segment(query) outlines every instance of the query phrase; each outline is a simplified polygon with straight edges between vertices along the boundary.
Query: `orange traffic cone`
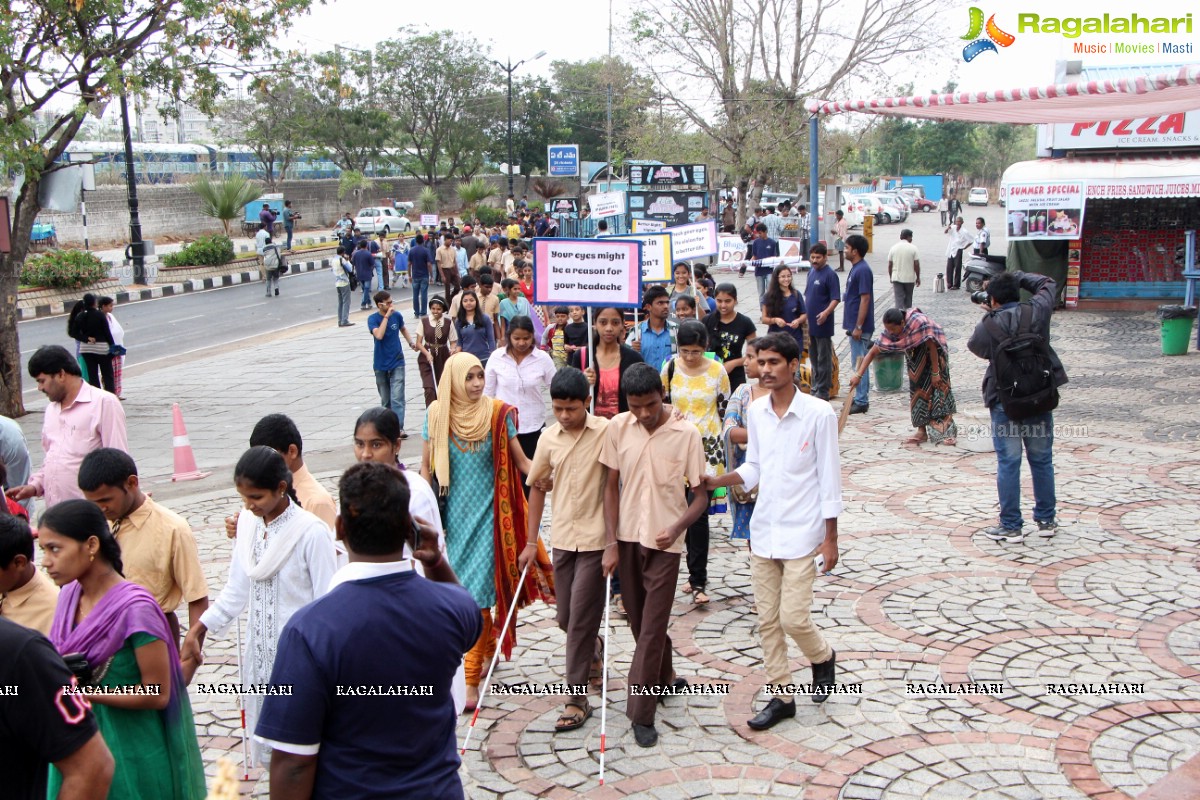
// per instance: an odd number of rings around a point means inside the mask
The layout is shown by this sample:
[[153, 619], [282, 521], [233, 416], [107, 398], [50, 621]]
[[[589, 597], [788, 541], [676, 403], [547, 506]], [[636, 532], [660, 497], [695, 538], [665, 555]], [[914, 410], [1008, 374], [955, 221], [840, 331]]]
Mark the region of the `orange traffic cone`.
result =
[[171, 481], [185, 481], [201, 479], [208, 476], [212, 472], [202, 472], [198, 470], [183, 419], [179, 403], [174, 403], [173, 408], [174, 473]]

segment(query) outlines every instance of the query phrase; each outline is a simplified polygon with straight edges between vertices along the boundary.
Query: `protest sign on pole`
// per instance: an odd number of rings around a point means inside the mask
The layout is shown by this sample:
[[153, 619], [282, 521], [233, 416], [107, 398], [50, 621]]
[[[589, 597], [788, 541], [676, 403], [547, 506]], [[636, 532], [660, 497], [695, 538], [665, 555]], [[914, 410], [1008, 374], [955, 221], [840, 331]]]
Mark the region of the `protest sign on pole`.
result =
[[666, 230], [666, 223], [660, 220], [636, 218], [632, 220], [632, 231], [635, 233], [654, 233]]
[[718, 245], [717, 225], [715, 221], [693, 223], [669, 228], [666, 231], [672, 235], [672, 254], [674, 259], [681, 261], [702, 258], [717, 255], [719, 250]]
[[625, 234], [611, 237], [600, 237], [607, 239], [635, 240], [642, 243], [641, 264], [643, 283], [669, 282], [673, 280], [673, 256], [671, 237], [668, 233]]
[[588, 239], [538, 238], [533, 240], [534, 305], [562, 305], [635, 307], [639, 305], [642, 288], [641, 264], [643, 243], [632, 239]]
[[601, 218], [622, 215], [626, 213], [625, 193], [621, 191], [611, 191], [591, 195], [588, 199], [588, 203], [591, 210], [591, 218]]
[[439, 214], [420, 214], [420, 225], [426, 227], [434, 227], [438, 225], [440, 221]]
[[719, 249], [716, 266], [720, 269], [732, 271], [737, 271], [745, 260], [747, 248], [746, 244], [739, 236], [721, 235], [718, 242]]

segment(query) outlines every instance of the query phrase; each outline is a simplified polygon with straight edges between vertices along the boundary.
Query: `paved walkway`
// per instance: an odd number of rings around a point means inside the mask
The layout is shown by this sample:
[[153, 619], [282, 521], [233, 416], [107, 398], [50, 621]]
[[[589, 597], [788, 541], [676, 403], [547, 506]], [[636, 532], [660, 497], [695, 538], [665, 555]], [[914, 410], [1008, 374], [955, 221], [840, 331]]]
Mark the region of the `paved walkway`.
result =
[[[853, 417], [841, 440], [846, 511], [840, 520], [842, 558], [835, 575], [818, 582], [816, 619], [839, 653], [840, 682], [858, 687], [818, 707], [801, 701], [796, 719], [759, 734], [744, 725], [764, 685], [745, 551], [729, 543], [727, 520], [714, 524], [709, 607], [692, 608], [680, 594], [671, 628], [679, 674], [728, 694], [671, 698], [660, 711], [660, 745], [644, 751], [632, 742], [622, 691], [633, 647], [628, 626], [615, 614], [605, 787], [598, 787], [599, 713], [577, 733], [551, 733], [560, 706], [555, 698], [488, 698], [462, 767], [468, 798], [783, 797], [908, 800], [918, 798], [1132, 798], [1200, 752], [1200, 460], [1194, 400], [1200, 387], [1200, 356], [1160, 357], [1158, 323], [1151, 314], [1056, 314], [1054, 343], [1072, 376], [1059, 411], [1055, 458], [1062, 529], [1054, 539], [997, 545], [976, 532], [996, 519], [995, 461], [978, 392], [984, 365], [963, 346], [979, 314], [962, 293], [932, 294], [932, 273], [944, 245], [934, 215], [918, 215], [913, 222], [929, 276], [916, 301], [948, 330], [961, 433], [959, 448], [907, 446], [907, 395], [874, 393], [869, 414]], [[349, 462], [353, 418], [376, 399], [362, 314], [357, 327], [339, 330], [326, 322], [298, 335], [126, 377], [132, 451], [147, 475], [156, 476], [155, 497], [192, 521], [214, 595], [224, 582], [231, 550], [220, 520], [238, 505], [229, 474], [256, 418], [273, 410], [292, 414], [304, 432], [310, 465], [328, 487]], [[558, 683], [563, 640], [549, 607], [537, 606], [523, 614], [515, 658], [496, 671], [502, 682]], [[236, 705], [228, 698], [199, 697], [192, 693], [209, 773], [222, 755], [240, 762]], [[182, 402], [200, 466], [217, 473], [203, 482], [170, 485], [170, 402]], [[197, 681], [237, 680], [232, 640], [213, 640]], [[909, 694], [908, 683], [998, 683], [984, 694], [942, 697]], [[408, 431], [418, 432], [423, 418], [415, 368], [410, 363]], [[1130, 694], [1091, 695], [1067, 684], [1138, 684]], [[886, 256], [872, 255], [880, 295], [886, 296]], [[900, 226], [876, 228], [884, 254]], [[796, 682], [809, 682], [808, 665], [796, 660]], [[416, 465], [417, 437], [405, 447], [409, 462]], [[749, 277], [733, 281], [748, 295], [754, 286]], [[22, 424], [35, 433], [41, 416], [30, 415]], [[1032, 504], [1026, 470], [1025, 507]]]

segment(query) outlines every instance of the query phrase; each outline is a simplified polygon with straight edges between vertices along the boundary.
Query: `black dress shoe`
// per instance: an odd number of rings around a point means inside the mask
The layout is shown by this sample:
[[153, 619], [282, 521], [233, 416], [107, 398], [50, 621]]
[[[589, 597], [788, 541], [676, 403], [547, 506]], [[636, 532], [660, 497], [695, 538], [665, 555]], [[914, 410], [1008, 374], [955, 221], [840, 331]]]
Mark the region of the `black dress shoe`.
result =
[[869, 409], [869, 404], [864, 404], [852, 403], [849, 412], [851, 414], [860, 414], [867, 413]]
[[633, 728], [636, 743], [640, 746], [646, 748], [656, 745], [658, 741], [658, 733], [653, 725], [642, 725], [634, 723]]
[[829, 694], [835, 685], [836, 659], [836, 653], [831, 650], [831, 657], [825, 662], [812, 665], [812, 680], [814, 691], [812, 695], [812, 701], [819, 704], [828, 699]]
[[785, 701], [775, 696], [769, 702], [766, 707], [747, 723], [751, 729], [760, 731], [769, 729], [779, 722], [785, 719], [794, 718], [796, 713], [796, 706], [794, 701]]
[[[690, 685], [684, 677], [677, 677], [666, 687], [669, 689], [678, 692]], [[659, 696], [658, 701], [660, 705], [664, 705], [669, 694], [663, 694]]]

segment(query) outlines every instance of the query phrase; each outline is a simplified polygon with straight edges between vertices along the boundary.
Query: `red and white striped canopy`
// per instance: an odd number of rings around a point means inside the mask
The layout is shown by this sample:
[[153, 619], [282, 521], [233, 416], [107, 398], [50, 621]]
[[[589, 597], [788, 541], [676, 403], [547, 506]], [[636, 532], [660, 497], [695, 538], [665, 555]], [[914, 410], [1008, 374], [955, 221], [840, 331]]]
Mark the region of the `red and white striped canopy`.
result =
[[828, 115], [854, 112], [944, 120], [965, 120], [978, 122], [1015, 124], [1097, 122], [1120, 118], [1162, 115], [1200, 109], [1200, 65], [1190, 65], [1169, 73], [1112, 80], [1102, 80], [1017, 89], [842, 101], [808, 100], [804, 105], [808, 112]]

